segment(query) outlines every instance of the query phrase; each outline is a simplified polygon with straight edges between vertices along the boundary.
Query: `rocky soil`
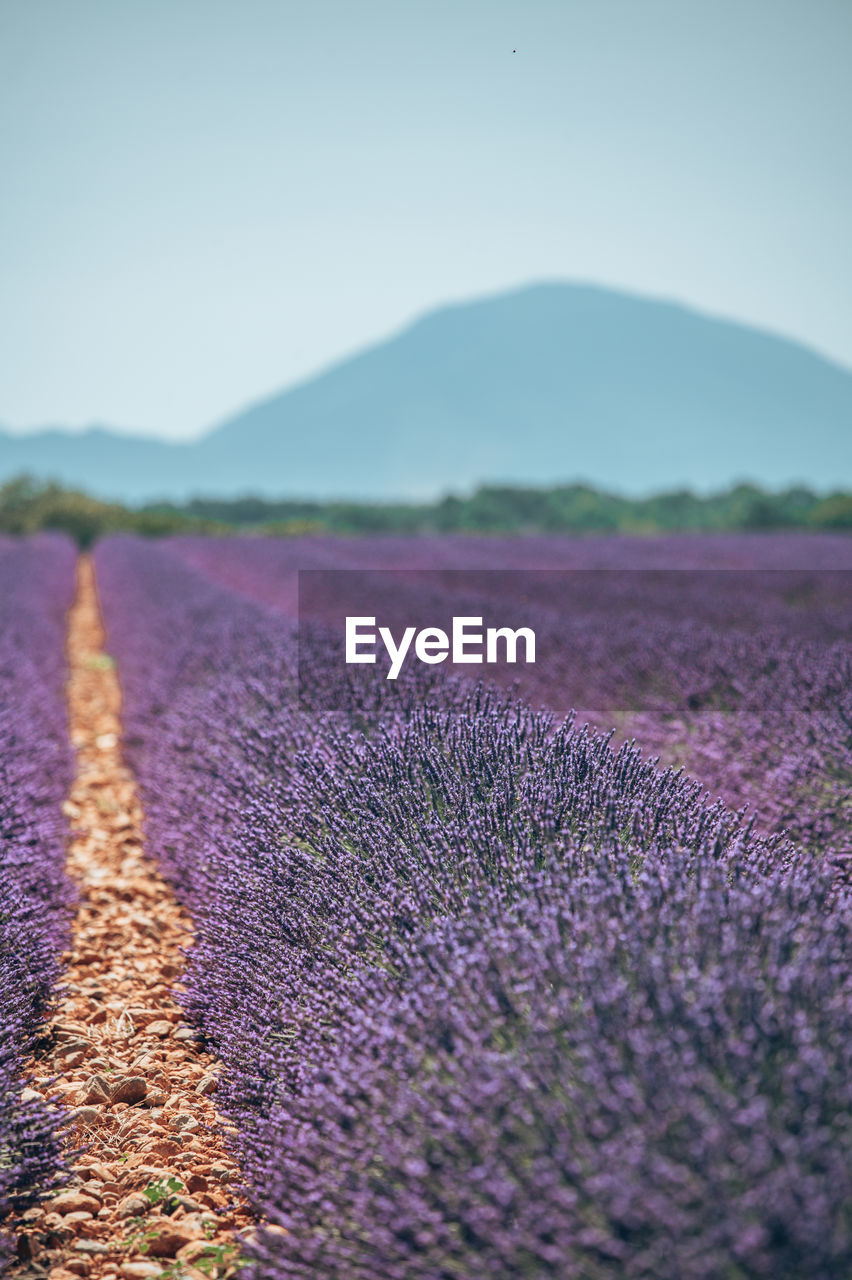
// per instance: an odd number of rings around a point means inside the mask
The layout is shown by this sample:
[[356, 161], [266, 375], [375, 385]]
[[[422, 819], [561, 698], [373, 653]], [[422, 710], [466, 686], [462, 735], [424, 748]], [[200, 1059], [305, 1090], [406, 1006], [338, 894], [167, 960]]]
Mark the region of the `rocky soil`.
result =
[[68, 703], [72, 741], [77, 753], [77, 775], [65, 807], [73, 829], [67, 867], [80, 892], [64, 986], [31, 1071], [31, 1089], [58, 1098], [71, 1114], [67, 1140], [74, 1175], [63, 1190], [24, 1214], [18, 1225], [18, 1277], [103, 1280], [164, 1275], [194, 1280], [235, 1274], [241, 1238], [253, 1227], [249, 1211], [232, 1190], [238, 1173], [224, 1146], [225, 1131], [216, 1111], [217, 1063], [199, 1047], [172, 994], [183, 965], [181, 950], [192, 944], [191, 923], [143, 849], [140, 807], [131, 773], [121, 761], [120, 685], [113, 664], [103, 649], [104, 639], [91, 560], [80, 558], [77, 599], [70, 616]]

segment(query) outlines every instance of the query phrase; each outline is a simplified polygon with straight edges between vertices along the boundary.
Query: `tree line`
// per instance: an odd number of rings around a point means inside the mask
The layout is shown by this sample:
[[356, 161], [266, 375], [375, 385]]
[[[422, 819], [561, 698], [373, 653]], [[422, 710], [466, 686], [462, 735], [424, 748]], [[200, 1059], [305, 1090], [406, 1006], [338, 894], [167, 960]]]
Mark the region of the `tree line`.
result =
[[840, 490], [822, 496], [803, 486], [773, 492], [745, 483], [706, 496], [684, 489], [641, 498], [620, 496], [581, 483], [540, 488], [485, 484], [469, 495], [448, 495], [432, 503], [283, 500], [244, 497], [232, 499], [198, 498], [183, 504], [159, 503], [136, 508], [100, 500], [85, 493], [24, 476], [0, 486], [0, 533], [22, 534], [44, 529], [64, 530], [85, 548], [110, 532], [126, 531], [153, 537], [181, 533], [226, 535], [241, 532], [255, 532], [272, 536], [447, 533], [520, 535], [545, 534], [700, 532], [799, 529], [852, 531], [852, 492]]

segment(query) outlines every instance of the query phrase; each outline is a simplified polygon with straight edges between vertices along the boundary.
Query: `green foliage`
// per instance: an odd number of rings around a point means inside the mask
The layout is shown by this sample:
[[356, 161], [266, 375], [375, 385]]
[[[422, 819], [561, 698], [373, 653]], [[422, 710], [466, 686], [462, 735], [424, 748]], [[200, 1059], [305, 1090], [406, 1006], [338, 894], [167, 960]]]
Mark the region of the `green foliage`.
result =
[[169, 1200], [185, 1190], [183, 1184], [174, 1176], [167, 1179], [159, 1179], [148, 1184], [144, 1189], [142, 1193], [152, 1206]]
[[773, 493], [745, 483], [704, 497], [685, 489], [642, 498], [628, 498], [579, 484], [538, 489], [518, 486], [482, 486], [468, 496], [448, 495], [431, 504], [266, 500], [256, 497], [228, 499], [196, 499], [181, 506], [165, 504], [133, 509], [23, 477], [0, 487], [0, 533], [30, 533], [40, 529], [63, 529], [85, 548], [109, 533], [125, 531], [152, 537], [181, 533], [227, 534], [245, 530], [283, 538], [318, 534], [363, 535], [403, 535], [421, 533], [508, 534], [574, 534], [616, 532], [638, 534], [691, 531], [806, 529], [852, 530], [852, 493], [838, 492], [823, 497], [801, 486]]
[[194, 1257], [191, 1266], [179, 1261], [164, 1264], [157, 1280], [182, 1280], [189, 1274], [196, 1274], [200, 1272], [214, 1280], [222, 1280], [226, 1277], [234, 1276], [246, 1265], [244, 1260], [240, 1258], [236, 1244], [229, 1243], [220, 1245], [208, 1245], [204, 1252]]
[[64, 489], [54, 484], [44, 484], [24, 475], [0, 487], [0, 533], [27, 534], [44, 529], [62, 530], [73, 538], [81, 548], [88, 548], [99, 538], [111, 533], [123, 531], [154, 537], [179, 532], [228, 533], [230, 526], [178, 512], [138, 511], [129, 509], [119, 504], [103, 502], [78, 491]]
[[833, 529], [847, 529], [852, 530], [852, 494], [838, 492], [819, 502], [811, 512], [809, 517], [810, 523], [817, 527]]
[[838, 493], [825, 498], [799, 486], [775, 494], [745, 483], [704, 497], [685, 489], [642, 498], [629, 498], [601, 491], [587, 485], [575, 484], [540, 489], [516, 486], [482, 486], [469, 496], [448, 495], [432, 504], [317, 502], [301, 500], [266, 501], [257, 497], [228, 500], [197, 499], [183, 507], [161, 508], [157, 510], [221, 522], [230, 526], [284, 537], [320, 533], [351, 535], [435, 533], [500, 534], [606, 533], [652, 534], [660, 532], [822, 528], [852, 528], [852, 494]]

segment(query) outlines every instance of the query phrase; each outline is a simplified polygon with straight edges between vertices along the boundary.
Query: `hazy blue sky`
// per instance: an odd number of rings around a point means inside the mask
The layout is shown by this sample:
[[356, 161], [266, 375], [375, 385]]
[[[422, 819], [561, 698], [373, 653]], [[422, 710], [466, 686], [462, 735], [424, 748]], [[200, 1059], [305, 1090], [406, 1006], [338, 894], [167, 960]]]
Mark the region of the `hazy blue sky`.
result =
[[231, 411], [384, 335], [433, 305], [538, 279], [579, 278], [669, 297], [792, 335], [852, 366], [852, 2], [830, 0], [0, 0], [0, 420], [15, 427], [98, 421], [175, 436], [194, 434]]

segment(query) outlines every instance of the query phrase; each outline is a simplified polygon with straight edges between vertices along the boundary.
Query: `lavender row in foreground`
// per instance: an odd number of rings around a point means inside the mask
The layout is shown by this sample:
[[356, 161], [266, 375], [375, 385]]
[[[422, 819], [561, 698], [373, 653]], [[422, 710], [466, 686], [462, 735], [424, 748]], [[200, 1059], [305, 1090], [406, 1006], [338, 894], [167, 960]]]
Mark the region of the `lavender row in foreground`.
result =
[[22, 1102], [22, 1063], [58, 972], [59, 953], [66, 943], [71, 891], [64, 876], [65, 828], [60, 809], [71, 779], [72, 767], [63, 694], [65, 615], [72, 598], [75, 556], [70, 541], [41, 538], [0, 546], [0, 864], [0, 1219], [48, 1185], [60, 1165], [56, 1120], [39, 1102]]
[[[707, 807], [697, 787], [644, 763], [634, 748], [612, 752], [605, 740], [454, 680], [403, 678], [393, 688], [341, 683], [338, 713], [313, 713], [295, 698], [293, 637], [283, 622], [195, 577], [162, 550], [115, 540], [97, 553], [110, 641], [124, 676], [128, 730], [153, 846], [194, 912], [198, 938], [189, 975], [188, 1007], [229, 1067], [221, 1101], [239, 1128], [238, 1146], [257, 1206], [290, 1234], [260, 1239], [255, 1280], [322, 1275], [350, 1280], [623, 1275], [657, 1280], [848, 1275], [852, 1262], [850, 1129], [852, 1042], [848, 894], [819, 860], [755, 837], [723, 806]], [[341, 678], [317, 644], [313, 677], [317, 687]]]

